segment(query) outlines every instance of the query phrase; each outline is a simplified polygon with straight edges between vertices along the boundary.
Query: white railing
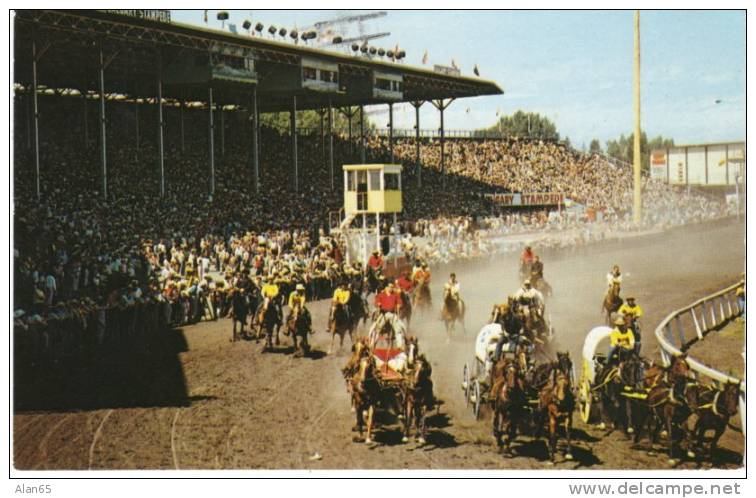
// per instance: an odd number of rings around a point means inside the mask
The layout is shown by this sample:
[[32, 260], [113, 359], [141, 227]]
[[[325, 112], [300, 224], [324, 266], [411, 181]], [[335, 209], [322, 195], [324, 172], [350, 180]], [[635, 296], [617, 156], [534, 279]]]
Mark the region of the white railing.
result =
[[[680, 354], [694, 343], [704, 339], [706, 334], [743, 313], [736, 296], [736, 290], [745, 283], [741, 281], [727, 288], [698, 300], [692, 304], [671, 313], [659, 324], [655, 331], [656, 338], [660, 345], [662, 361], [665, 366], [669, 366], [671, 357]], [[741, 379], [725, 374], [688, 356], [687, 362], [698, 378], [702, 376], [721, 384], [729, 382], [739, 383], [741, 391], [740, 400], [740, 416], [744, 434], [746, 425], [746, 382]], [[686, 333], [691, 334], [695, 332], [694, 337], [688, 337]], [[742, 358], [745, 362], [745, 353]]]

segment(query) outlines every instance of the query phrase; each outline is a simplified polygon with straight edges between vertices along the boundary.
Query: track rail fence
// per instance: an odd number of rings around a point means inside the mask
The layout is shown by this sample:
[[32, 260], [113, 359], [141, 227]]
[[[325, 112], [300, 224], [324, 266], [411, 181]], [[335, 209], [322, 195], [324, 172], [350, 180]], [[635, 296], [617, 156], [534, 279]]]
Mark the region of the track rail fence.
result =
[[[708, 332], [714, 330], [743, 313], [736, 296], [736, 291], [745, 281], [741, 281], [731, 286], [698, 300], [687, 306], [674, 311], [667, 316], [656, 328], [655, 334], [660, 346], [662, 361], [665, 366], [669, 366], [671, 357], [680, 354], [694, 343], [703, 340]], [[746, 426], [746, 384], [745, 380], [727, 375], [688, 356], [687, 361], [697, 378], [708, 378], [719, 384], [730, 382], [739, 383], [741, 392], [739, 409], [744, 435]]]

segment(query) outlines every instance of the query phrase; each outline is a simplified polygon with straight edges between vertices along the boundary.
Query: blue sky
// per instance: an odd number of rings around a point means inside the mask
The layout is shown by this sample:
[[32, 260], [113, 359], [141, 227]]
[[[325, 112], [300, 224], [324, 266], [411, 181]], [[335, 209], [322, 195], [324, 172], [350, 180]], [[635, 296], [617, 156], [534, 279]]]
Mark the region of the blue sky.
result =
[[[464, 74], [472, 75], [473, 65], [478, 64], [482, 77], [496, 81], [505, 90], [505, 95], [457, 100], [445, 113], [446, 129], [471, 129], [495, 124], [497, 109], [507, 115], [519, 109], [542, 113], [556, 122], [558, 130], [578, 147], [597, 137], [602, 143], [632, 130], [632, 87], [633, 11], [388, 11], [388, 16], [364, 23], [366, 32], [391, 31], [391, 36], [374, 43], [389, 49], [397, 44], [407, 51], [406, 64], [419, 66], [427, 49], [430, 64], [450, 65], [453, 58]], [[641, 18], [642, 78], [642, 128], [651, 136], [662, 135], [674, 138], [677, 143], [695, 143], [745, 139], [746, 119], [746, 80], [745, 13], [741, 11], [642, 11]], [[315, 22], [361, 11], [237, 11], [231, 11], [231, 21], [239, 25], [246, 18], [278, 26], [305, 28]], [[410, 128], [414, 123], [414, 112], [409, 105], [395, 110], [395, 126]], [[427, 103], [421, 111], [421, 128], [438, 128], [438, 112]], [[203, 11], [173, 11], [174, 20], [204, 25]], [[209, 11], [209, 26], [221, 28], [214, 11]], [[372, 117], [381, 126], [388, 120], [384, 113]]]

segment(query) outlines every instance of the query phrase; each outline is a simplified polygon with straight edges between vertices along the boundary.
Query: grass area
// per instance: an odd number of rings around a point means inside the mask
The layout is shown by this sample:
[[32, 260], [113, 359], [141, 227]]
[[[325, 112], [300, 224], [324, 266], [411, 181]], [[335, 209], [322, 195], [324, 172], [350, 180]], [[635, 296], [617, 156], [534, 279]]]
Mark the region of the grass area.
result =
[[713, 368], [736, 377], [743, 378], [745, 370], [744, 360], [742, 356], [745, 343], [745, 322], [738, 320], [734, 320], [718, 331], [713, 331], [707, 334], [702, 341], [696, 343], [688, 350], [692, 357]]

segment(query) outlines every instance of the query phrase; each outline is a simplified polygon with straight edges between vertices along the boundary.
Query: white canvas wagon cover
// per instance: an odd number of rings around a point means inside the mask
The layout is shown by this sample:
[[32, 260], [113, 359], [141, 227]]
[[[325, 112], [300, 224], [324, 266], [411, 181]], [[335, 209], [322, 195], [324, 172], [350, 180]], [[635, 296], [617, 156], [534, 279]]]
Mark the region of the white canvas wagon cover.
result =
[[582, 353], [583, 359], [583, 374], [591, 383], [595, 378], [594, 357], [601, 341], [608, 339], [613, 329], [607, 326], [599, 326], [592, 329], [587, 335], [585, 339]]

